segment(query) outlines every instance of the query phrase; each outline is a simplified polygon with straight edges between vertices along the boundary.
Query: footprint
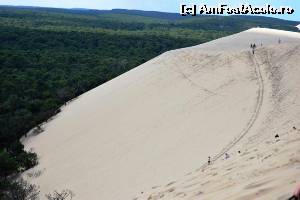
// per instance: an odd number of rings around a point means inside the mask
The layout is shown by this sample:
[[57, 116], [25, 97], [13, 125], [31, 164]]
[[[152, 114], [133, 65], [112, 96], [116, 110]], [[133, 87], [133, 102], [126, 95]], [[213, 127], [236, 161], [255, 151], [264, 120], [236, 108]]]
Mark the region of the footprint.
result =
[[275, 189], [274, 187], [267, 187], [269, 188], [265, 188], [258, 190], [257, 190], [254, 192], [250, 194], [241, 196], [238, 198], [236, 199], [239, 200], [249, 200], [258, 199], [258, 197], [260, 197], [267, 193], [268, 193], [272, 190], [276, 190]]
[[300, 159], [296, 158], [290, 158], [289, 160], [289, 164], [295, 164], [300, 163]]
[[160, 187], [161, 186], [153, 186], [152, 189], [156, 189]]
[[245, 189], [252, 189], [260, 187], [266, 184], [271, 182], [273, 180], [270, 180], [261, 182], [255, 182], [247, 185], [246, 187], [245, 185]]
[[235, 167], [229, 167], [231, 168], [227, 168], [226, 171], [230, 171]]
[[192, 172], [190, 172], [185, 175], [188, 176], [192, 174]]
[[203, 192], [202, 191], [198, 191], [194, 196], [199, 196], [203, 194]]
[[168, 188], [167, 192], [171, 193], [175, 191], [175, 188], [173, 187], [169, 189]]
[[191, 184], [190, 184], [183, 187], [183, 188], [187, 189], [185, 188], [191, 188], [192, 187], [200, 184], [200, 182], [195, 183]]
[[148, 200], [156, 200], [160, 199], [161, 194], [160, 196], [160, 194], [155, 195], [151, 194], [147, 199]]
[[214, 173], [210, 176], [214, 176], [218, 175], [218, 173]]
[[169, 183], [165, 186], [167, 187], [172, 185], [176, 183], [176, 181], [174, 181]]
[[248, 158], [247, 161], [250, 160], [252, 160], [256, 157], [251, 156], [253, 157]]
[[183, 197], [187, 196], [185, 193], [181, 192], [179, 193], [178, 193], [174, 196], [179, 197]]
[[207, 181], [201, 184], [203, 186], [211, 182], [209, 181]]
[[273, 155], [271, 154], [267, 156], [262, 159], [262, 161], [263, 161], [271, 157]]

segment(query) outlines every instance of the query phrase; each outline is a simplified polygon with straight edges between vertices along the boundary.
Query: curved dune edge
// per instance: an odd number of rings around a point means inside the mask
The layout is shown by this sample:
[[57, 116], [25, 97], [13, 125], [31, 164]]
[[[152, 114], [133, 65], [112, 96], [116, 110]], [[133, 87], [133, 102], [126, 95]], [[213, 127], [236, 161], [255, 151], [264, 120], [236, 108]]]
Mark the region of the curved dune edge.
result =
[[[239, 199], [243, 190], [243, 198], [250, 199], [258, 192], [257, 198], [273, 194], [272, 198], [281, 194], [288, 195], [287, 191], [295, 181], [296, 170], [290, 166], [285, 172], [281, 165], [294, 166], [298, 159], [293, 158], [297, 144], [298, 131], [290, 128], [300, 126], [299, 119], [299, 71], [296, 66], [299, 61], [300, 34], [283, 31], [257, 28], [200, 45], [168, 52], [84, 94], [66, 106], [55, 119], [44, 125], [44, 132], [23, 142], [27, 149], [33, 148], [40, 157], [40, 164], [34, 169], [27, 172], [24, 176], [39, 172], [37, 176], [27, 177], [30, 181], [41, 186], [41, 192], [46, 193], [58, 189], [68, 188], [74, 191], [77, 199], [197, 199], [201, 196], [205, 199], [213, 199], [221, 196], [230, 199]], [[267, 175], [259, 170], [264, 168], [275, 173], [282, 170], [288, 175], [268, 182], [272, 187], [265, 189], [266, 184], [261, 184], [257, 179], [266, 179]], [[199, 168], [211, 155], [219, 158], [210, 167]], [[249, 49], [250, 43], [255, 43], [259, 46], [253, 58]], [[274, 143], [274, 132], [281, 136], [282, 140]], [[258, 181], [260, 186], [246, 186], [252, 181]], [[230, 159], [222, 160], [225, 152], [230, 153]], [[273, 145], [284, 150], [281, 154], [280, 150], [272, 150]], [[228, 166], [232, 166], [234, 170], [224, 170]], [[278, 189], [278, 183], [286, 185]], [[241, 150], [242, 154], [236, 154], [237, 150]], [[261, 155], [267, 157], [261, 161]], [[194, 187], [187, 187], [190, 182]], [[285, 160], [285, 156], [293, 161]], [[278, 44], [279, 37], [282, 43]]]

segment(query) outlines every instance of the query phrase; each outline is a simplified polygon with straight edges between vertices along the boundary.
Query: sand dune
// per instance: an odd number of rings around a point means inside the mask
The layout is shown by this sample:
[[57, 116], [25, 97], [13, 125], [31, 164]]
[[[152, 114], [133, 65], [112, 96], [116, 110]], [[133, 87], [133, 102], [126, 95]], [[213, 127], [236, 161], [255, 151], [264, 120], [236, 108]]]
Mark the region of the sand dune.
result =
[[[30, 181], [41, 185], [41, 192], [45, 193], [58, 189], [68, 188], [74, 191], [77, 199], [111, 199], [115, 200], [134, 199], [197, 199], [201, 196], [205, 199], [215, 199], [220, 196], [224, 199], [276, 199], [288, 194], [290, 188], [299, 176], [299, 162], [296, 151], [299, 153], [300, 133], [291, 127], [300, 127], [300, 78], [300, 68], [296, 66], [300, 61], [300, 34], [268, 29], [251, 29], [244, 32], [196, 46], [167, 52], [128, 72], [84, 94], [66, 106], [55, 119], [44, 125], [45, 132], [24, 141], [26, 148], [35, 150], [40, 158], [40, 164], [34, 169], [27, 172], [31, 176], [35, 170], [41, 173], [37, 176], [27, 177]], [[255, 43], [258, 47], [254, 56], [250, 50], [250, 43]], [[205, 165], [208, 156], [212, 156], [214, 162], [209, 167]], [[281, 141], [274, 143], [274, 133], [279, 133]], [[230, 158], [226, 160], [222, 159], [225, 152], [230, 153]], [[239, 149], [242, 153], [236, 154]]]

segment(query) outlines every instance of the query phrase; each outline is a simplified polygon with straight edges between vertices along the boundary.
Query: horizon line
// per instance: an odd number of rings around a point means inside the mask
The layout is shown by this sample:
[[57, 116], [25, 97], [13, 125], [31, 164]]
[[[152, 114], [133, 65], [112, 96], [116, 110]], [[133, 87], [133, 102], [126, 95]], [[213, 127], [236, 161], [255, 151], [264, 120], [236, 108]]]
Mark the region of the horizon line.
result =
[[[156, 10], [149, 10], [133, 9], [121, 8], [103, 9], [92, 8], [76, 7], [69, 8], [61, 7], [55, 7], [37, 6], [18, 5], [4, 5], [0, 4], [0, 7], [14, 7], [33, 8], [46, 8], [53, 9], [72, 10], [85, 10], [102, 11], [106, 11], [121, 10], [134, 11], [153, 12], [171, 14], [176, 14], [180, 15], [180, 13], [178, 12], [158, 11]], [[244, 15], [240, 14], [226, 15], [210, 15], [205, 14], [201, 15], [197, 15], [198, 17], [201, 16], [221, 16], [225, 17], [234, 16], [240, 16], [259, 17], [263, 17], [276, 19], [288, 21], [299, 22], [300, 24], [300, 21], [280, 18], [274, 16], [262, 15]]]

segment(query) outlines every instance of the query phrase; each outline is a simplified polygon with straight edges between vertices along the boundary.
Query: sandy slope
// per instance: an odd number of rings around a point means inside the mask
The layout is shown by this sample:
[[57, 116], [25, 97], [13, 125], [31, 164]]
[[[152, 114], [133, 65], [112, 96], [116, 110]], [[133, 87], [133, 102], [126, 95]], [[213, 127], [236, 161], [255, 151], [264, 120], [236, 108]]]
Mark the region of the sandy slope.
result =
[[[254, 192], [266, 185], [248, 186], [246, 181], [253, 181], [268, 180], [270, 187], [259, 194], [268, 194], [280, 195], [288, 190], [290, 185], [278, 189], [281, 182], [292, 184], [298, 172], [293, 168], [277, 167], [291, 164], [289, 158], [296, 164], [296, 148], [299, 152], [299, 135], [297, 130], [290, 131], [292, 126], [300, 126], [300, 101], [297, 96], [300, 92], [300, 68], [296, 67], [300, 60], [300, 34], [267, 29], [251, 29], [244, 32], [197, 46], [168, 52], [86, 93], [65, 107], [55, 119], [46, 124], [44, 132], [23, 142], [27, 149], [33, 148], [40, 157], [40, 163], [34, 170], [38, 175], [28, 179], [39, 184], [43, 193], [57, 189], [68, 188], [74, 191], [77, 199], [107, 199], [120, 200], [137, 198], [198, 199], [200, 194], [207, 199], [220, 196], [230, 199], [238, 199], [241, 191], [251, 199]], [[255, 56], [251, 55], [249, 45], [255, 42], [259, 47]], [[282, 134], [282, 141], [272, 144], [274, 132]], [[213, 165], [208, 167], [204, 165], [209, 154], [216, 160]], [[230, 160], [222, 161], [222, 155], [227, 150], [231, 155]], [[269, 156], [268, 161], [261, 164], [261, 155]], [[262, 171], [275, 168], [272, 174]], [[236, 154], [237, 149], [242, 151], [241, 155]], [[193, 186], [187, 188], [190, 181]], [[280, 176], [284, 171], [286, 176]], [[33, 174], [32, 170], [26, 174]], [[279, 37], [282, 43], [278, 44]]]
[[[300, 120], [299, 79], [300, 69], [296, 66], [300, 61], [300, 43], [280, 45], [280, 49], [273, 46], [261, 48], [256, 53], [257, 62], [262, 72], [264, 87], [264, 95], [262, 107], [254, 126], [242, 140], [228, 151], [230, 158], [226, 160], [224, 155], [210, 166], [196, 169], [190, 172], [178, 179], [155, 188], [150, 189], [142, 195], [137, 195], [138, 199], [219, 199], [230, 200], [234, 199], [245, 200], [261, 199], [262, 200], [271, 199], [286, 200], [291, 194], [295, 186], [300, 180], [300, 128]], [[274, 139], [275, 134], [279, 134], [279, 140]], [[241, 151], [240, 155], [237, 151]]]

